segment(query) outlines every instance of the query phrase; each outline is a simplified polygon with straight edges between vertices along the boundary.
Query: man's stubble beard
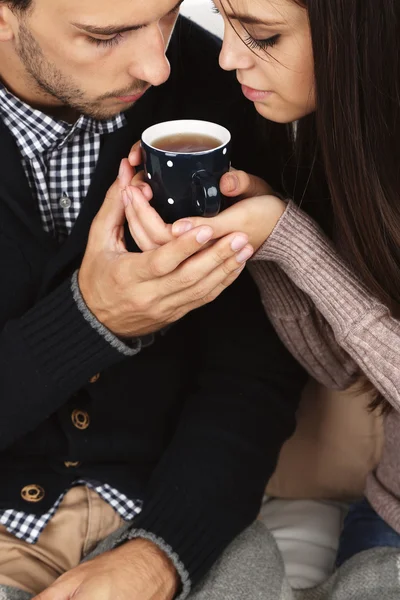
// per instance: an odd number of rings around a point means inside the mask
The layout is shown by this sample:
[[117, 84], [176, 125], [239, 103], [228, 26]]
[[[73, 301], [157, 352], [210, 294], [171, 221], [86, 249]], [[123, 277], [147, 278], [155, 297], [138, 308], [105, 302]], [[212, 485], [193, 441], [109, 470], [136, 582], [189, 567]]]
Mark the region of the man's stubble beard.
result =
[[99, 103], [85, 101], [85, 95], [79, 88], [74, 86], [69, 77], [68, 78], [53, 64], [47, 60], [40, 46], [22, 19], [20, 23], [19, 32], [19, 36], [16, 45], [16, 51], [35, 89], [41, 93], [45, 92], [45, 94], [62, 103], [66, 108], [70, 108], [79, 113], [97, 119], [108, 119], [122, 111], [109, 109], [107, 112]]

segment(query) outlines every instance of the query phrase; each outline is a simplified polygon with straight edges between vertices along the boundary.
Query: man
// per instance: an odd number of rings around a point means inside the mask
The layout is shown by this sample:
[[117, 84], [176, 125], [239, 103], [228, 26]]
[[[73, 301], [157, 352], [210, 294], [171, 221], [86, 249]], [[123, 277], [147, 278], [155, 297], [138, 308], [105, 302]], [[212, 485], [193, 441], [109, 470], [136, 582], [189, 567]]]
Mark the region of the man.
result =
[[[42, 600], [63, 600], [71, 597], [169, 600], [176, 595], [186, 596], [233, 538], [256, 518], [266, 480], [273, 472], [280, 447], [292, 430], [303, 374], [280, 343], [264, 315], [253, 284], [245, 274], [221, 296], [243, 268], [247, 240], [240, 234], [208, 248], [209, 227], [193, 231], [157, 250], [139, 254], [125, 226], [121, 193], [132, 175], [124, 160], [143, 129], [158, 121], [187, 117], [206, 118], [226, 125], [234, 132], [234, 164], [260, 172], [264, 158], [254, 136], [253, 112], [242, 101], [233, 79], [217, 70], [218, 41], [183, 19], [173, 32], [180, 8], [174, 0], [14, 0], [0, 2], [0, 157], [0, 273], [2, 284], [0, 299], [0, 394], [2, 415], [0, 429], [0, 590], [6, 599], [41, 593]], [[80, 564], [96, 545], [121, 527], [110, 552]], [[250, 146], [260, 164], [248, 162]]]

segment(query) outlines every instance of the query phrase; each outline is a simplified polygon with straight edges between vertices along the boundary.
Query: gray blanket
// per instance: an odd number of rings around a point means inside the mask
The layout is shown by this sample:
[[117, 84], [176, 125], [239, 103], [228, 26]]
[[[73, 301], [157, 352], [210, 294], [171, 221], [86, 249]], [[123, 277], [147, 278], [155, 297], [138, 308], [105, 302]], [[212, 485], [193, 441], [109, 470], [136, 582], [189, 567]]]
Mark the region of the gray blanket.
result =
[[[257, 522], [233, 542], [202, 583], [190, 593], [189, 600], [400, 600], [400, 550], [392, 548], [380, 548], [362, 553], [354, 557], [342, 566], [327, 582], [313, 589], [295, 591], [291, 589], [286, 578], [283, 560], [273, 537], [261, 522]], [[114, 547], [124, 534], [125, 526], [101, 543], [85, 560], [89, 560], [101, 553]], [[4, 586], [0, 586], [0, 600], [30, 600], [31, 596], [25, 592]]]

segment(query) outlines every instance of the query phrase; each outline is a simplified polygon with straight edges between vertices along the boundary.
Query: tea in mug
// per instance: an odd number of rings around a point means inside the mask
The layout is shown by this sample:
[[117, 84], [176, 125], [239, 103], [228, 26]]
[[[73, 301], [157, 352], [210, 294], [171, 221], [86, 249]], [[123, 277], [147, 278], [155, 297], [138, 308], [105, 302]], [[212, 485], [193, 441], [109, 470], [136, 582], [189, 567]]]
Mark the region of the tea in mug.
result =
[[195, 153], [209, 151], [217, 148], [222, 145], [222, 142], [217, 138], [207, 135], [191, 133], [179, 133], [162, 137], [152, 142], [152, 146], [162, 151], [174, 153]]

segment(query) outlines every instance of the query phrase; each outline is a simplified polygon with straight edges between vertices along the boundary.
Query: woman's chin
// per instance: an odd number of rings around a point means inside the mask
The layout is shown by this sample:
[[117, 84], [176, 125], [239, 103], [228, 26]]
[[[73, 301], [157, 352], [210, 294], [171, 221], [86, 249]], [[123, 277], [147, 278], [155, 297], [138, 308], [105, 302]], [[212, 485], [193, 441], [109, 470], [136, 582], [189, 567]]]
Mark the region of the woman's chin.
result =
[[261, 116], [268, 120], [279, 123], [287, 123], [291, 122], [282, 111], [278, 111], [269, 105], [259, 102], [254, 102], [255, 109]]
[[286, 108], [283, 107], [279, 108], [272, 106], [272, 103], [254, 102], [254, 106], [257, 111], [262, 117], [266, 119], [277, 123], [284, 124], [292, 123], [296, 121], [313, 112], [313, 110], [299, 110], [296, 106], [296, 109]]

